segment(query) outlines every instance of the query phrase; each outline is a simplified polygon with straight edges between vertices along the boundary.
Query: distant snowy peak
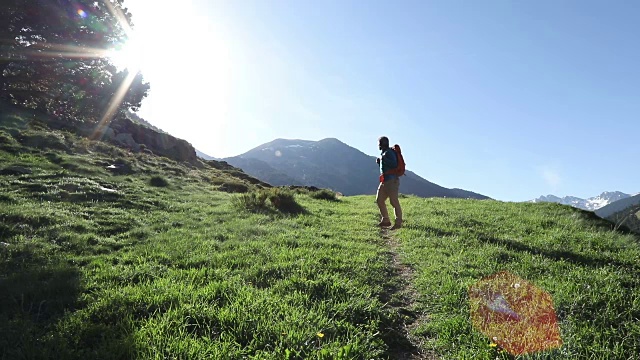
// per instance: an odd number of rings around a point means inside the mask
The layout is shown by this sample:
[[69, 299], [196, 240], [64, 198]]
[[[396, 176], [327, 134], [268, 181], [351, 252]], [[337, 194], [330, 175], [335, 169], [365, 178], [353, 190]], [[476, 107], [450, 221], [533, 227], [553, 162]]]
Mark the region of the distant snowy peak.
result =
[[[640, 193], [621, 200], [614, 203], [601, 208], [595, 211], [596, 215], [597, 215], [603, 218], [608, 218], [626, 210], [640, 205]], [[637, 213], [637, 209], [633, 211]], [[637, 229], [640, 230], [640, 227]]]
[[631, 195], [617, 191], [613, 192], [604, 192], [598, 196], [593, 198], [586, 199], [587, 203], [588, 210], [596, 210], [617, 201], [631, 197]]
[[631, 197], [631, 195], [617, 191], [612, 192], [605, 192], [595, 197], [584, 199], [572, 196], [566, 196], [561, 198], [553, 195], [542, 196], [530, 202], [553, 202], [571, 206], [585, 210], [594, 211], [619, 200]]

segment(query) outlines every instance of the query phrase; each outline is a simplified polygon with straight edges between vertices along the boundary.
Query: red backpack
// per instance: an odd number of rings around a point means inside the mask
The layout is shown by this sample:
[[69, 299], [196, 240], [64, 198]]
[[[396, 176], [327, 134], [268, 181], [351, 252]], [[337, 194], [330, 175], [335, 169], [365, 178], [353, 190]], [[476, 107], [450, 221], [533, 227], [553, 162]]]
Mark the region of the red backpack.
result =
[[388, 171], [384, 173], [387, 174], [391, 174], [399, 176], [401, 176], [405, 175], [405, 169], [406, 165], [404, 159], [402, 155], [400, 146], [397, 144], [390, 148], [395, 152], [397, 159], [397, 167]]

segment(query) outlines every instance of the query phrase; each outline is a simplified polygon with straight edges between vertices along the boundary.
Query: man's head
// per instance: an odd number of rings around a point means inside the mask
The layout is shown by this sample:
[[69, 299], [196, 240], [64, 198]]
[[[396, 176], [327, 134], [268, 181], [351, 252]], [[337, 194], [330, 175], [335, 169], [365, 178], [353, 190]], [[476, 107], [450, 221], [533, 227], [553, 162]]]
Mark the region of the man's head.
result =
[[383, 136], [378, 139], [379, 144], [379, 148], [380, 150], [384, 150], [389, 148], [389, 139], [385, 136]]

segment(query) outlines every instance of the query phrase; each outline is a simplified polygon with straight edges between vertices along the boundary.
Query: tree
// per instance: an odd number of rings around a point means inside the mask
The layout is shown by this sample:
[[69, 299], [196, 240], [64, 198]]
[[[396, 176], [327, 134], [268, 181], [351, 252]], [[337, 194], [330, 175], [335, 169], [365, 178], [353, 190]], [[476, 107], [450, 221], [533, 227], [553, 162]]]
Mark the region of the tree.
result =
[[144, 82], [141, 74], [129, 74], [127, 70], [119, 71], [108, 58], [109, 50], [124, 42], [131, 27], [131, 14], [122, 6], [122, 0], [4, 0], [0, 12], [0, 99], [22, 106], [42, 111], [60, 119], [97, 122], [102, 119], [113, 103], [112, 114], [129, 109], [137, 110], [148, 91], [150, 85]]

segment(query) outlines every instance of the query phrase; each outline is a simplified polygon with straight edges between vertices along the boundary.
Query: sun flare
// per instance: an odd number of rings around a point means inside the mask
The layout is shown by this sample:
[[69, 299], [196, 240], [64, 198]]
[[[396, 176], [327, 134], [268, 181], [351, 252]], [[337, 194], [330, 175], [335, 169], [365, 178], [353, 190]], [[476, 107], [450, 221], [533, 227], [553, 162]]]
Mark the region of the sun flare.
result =
[[144, 47], [137, 38], [133, 37], [122, 45], [110, 51], [109, 56], [110, 59], [116, 67], [120, 70], [126, 69], [132, 72], [136, 73], [140, 71], [144, 72], [145, 64], [145, 54]]
[[110, 58], [119, 69], [128, 69], [132, 72], [140, 72], [146, 81], [151, 84], [150, 94], [139, 114], [164, 130], [178, 136], [198, 140], [218, 131], [227, 121], [233, 89], [233, 65], [230, 41], [222, 27], [203, 15], [191, 4], [184, 4], [178, 13], [170, 0], [159, 0], [153, 3], [142, 0], [127, 0], [126, 4], [131, 11], [134, 26], [129, 34], [129, 40], [119, 48], [113, 51]]

